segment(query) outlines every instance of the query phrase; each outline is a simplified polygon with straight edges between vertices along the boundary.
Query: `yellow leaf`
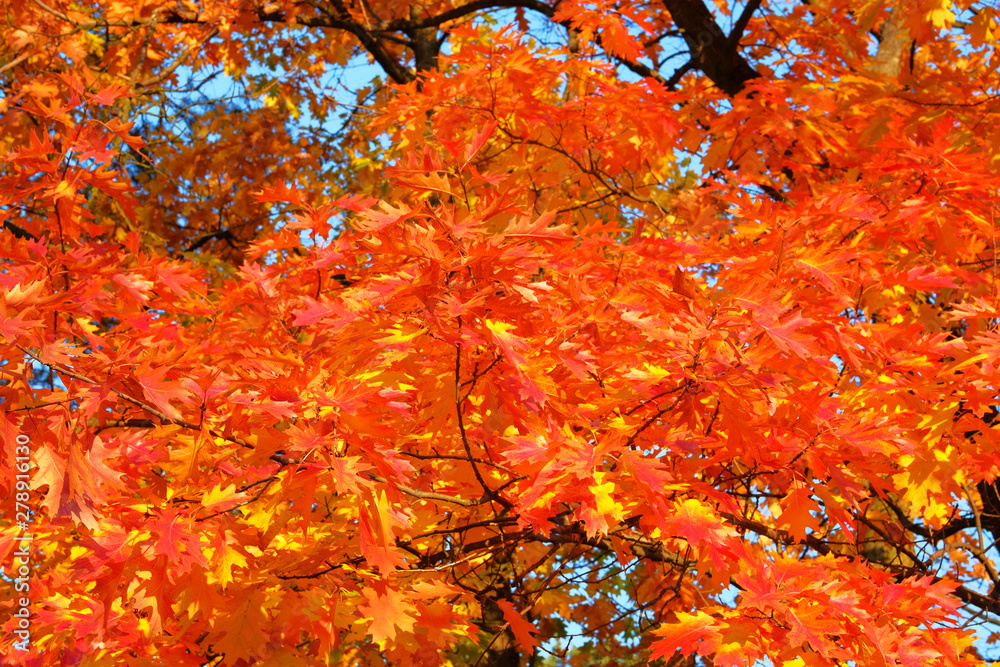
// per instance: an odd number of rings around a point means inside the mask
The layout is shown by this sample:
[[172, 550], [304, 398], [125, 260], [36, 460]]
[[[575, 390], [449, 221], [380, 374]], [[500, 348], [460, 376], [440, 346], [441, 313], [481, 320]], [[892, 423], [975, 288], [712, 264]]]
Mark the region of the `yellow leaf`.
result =
[[938, 3], [937, 6], [930, 10], [927, 15], [928, 20], [938, 29], [946, 29], [950, 27], [954, 21], [956, 15], [949, 9], [952, 5], [951, 0], [943, 0]]
[[232, 572], [233, 567], [247, 567], [247, 558], [243, 553], [227, 544], [221, 547], [217, 548], [212, 562], [214, 574], [218, 577], [219, 582], [223, 590], [234, 580]]
[[46, 194], [57, 200], [66, 197], [72, 197], [75, 193], [75, 192], [67, 181], [63, 180], [58, 183], [55, 187], [47, 190]]
[[222, 484], [218, 484], [202, 497], [201, 503], [203, 507], [210, 508], [236, 500], [244, 500], [245, 494], [241, 493], [237, 493], [235, 484], [231, 484], [224, 489], [220, 486]]
[[597, 511], [603, 514], [613, 516], [617, 520], [621, 520], [622, 516], [621, 507], [611, 495], [615, 488], [615, 483], [610, 481], [603, 484], [599, 483], [608, 474], [604, 472], [596, 472], [595, 479], [599, 484], [590, 486], [590, 490], [594, 493]]
[[411, 332], [405, 332], [402, 327], [397, 327], [387, 333], [388, 335], [375, 341], [381, 345], [396, 345], [410, 342], [425, 332], [427, 329], [421, 328]]

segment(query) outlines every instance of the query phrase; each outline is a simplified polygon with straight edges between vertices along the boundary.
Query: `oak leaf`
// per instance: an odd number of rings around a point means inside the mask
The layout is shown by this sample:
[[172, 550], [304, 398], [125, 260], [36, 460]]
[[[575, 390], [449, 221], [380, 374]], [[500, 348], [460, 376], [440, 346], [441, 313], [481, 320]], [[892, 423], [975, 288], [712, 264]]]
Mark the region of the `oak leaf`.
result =
[[539, 641], [534, 635], [539, 632], [535, 625], [526, 620], [510, 601], [506, 600], [497, 600], [496, 603], [500, 608], [506, 621], [522, 649], [528, 652], [529, 656], [533, 654], [535, 647], [539, 646]]

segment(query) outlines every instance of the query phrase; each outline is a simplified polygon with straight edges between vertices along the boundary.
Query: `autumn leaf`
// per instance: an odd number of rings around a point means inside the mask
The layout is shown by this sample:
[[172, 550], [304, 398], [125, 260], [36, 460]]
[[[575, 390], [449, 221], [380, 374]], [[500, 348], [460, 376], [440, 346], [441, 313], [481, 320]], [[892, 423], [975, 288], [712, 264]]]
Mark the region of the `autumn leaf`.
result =
[[103, 87], [95, 93], [90, 96], [90, 101], [102, 105], [110, 105], [120, 98], [127, 94], [127, 87], [120, 85], [111, 84]]
[[140, 373], [136, 374], [136, 379], [142, 387], [147, 398], [161, 411], [169, 418], [175, 419], [181, 416], [180, 411], [169, 402], [173, 400], [186, 400], [188, 396], [188, 391], [174, 382], [163, 380], [169, 369], [165, 367], [154, 369], [140, 369]]
[[778, 520], [778, 525], [788, 530], [791, 535], [797, 539], [804, 540], [810, 532], [819, 530], [819, 521], [811, 512], [819, 513], [821, 509], [818, 503], [812, 499], [809, 489], [804, 486], [795, 486], [781, 502], [782, 510]]
[[371, 623], [368, 627], [369, 633], [375, 642], [381, 642], [385, 640], [394, 640], [398, 629], [403, 632], [409, 632], [413, 627], [416, 620], [414, 615], [416, 611], [415, 606], [407, 602], [399, 592], [387, 588], [381, 593], [372, 589], [366, 589], [361, 592], [368, 602], [358, 606], [359, 609]]
[[261, 203], [280, 202], [303, 206], [304, 202], [301, 195], [296, 188], [290, 187], [283, 181], [278, 181], [275, 185], [263, 189], [256, 194], [257, 201]]
[[218, 578], [219, 585], [224, 592], [229, 585], [235, 581], [236, 573], [234, 573], [234, 568], [247, 568], [249, 564], [248, 557], [239, 547], [227, 543], [217, 547], [211, 563], [213, 567], [214, 572]]
[[795, 311], [782, 321], [775, 323], [757, 321], [780, 350], [802, 357], [810, 353], [809, 343], [814, 339], [807, 334], [796, 331], [814, 321], [803, 317], [800, 311]]
[[678, 651], [685, 655], [697, 652], [701, 655], [709, 655], [715, 651], [721, 632], [720, 624], [716, 619], [704, 612], [699, 611], [693, 614], [683, 613], [676, 613], [676, 621], [664, 623], [652, 633], [659, 638], [650, 645], [652, 652], [649, 659], [668, 658]]
[[171, 511], [162, 513], [155, 523], [150, 524], [150, 531], [159, 536], [156, 541], [156, 551], [165, 555], [173, 562], [179, 562], [182, 558], [182, 551], [178, 548], [182, 546], [186, 533], [183, 523], [176, 512]]
[[[551, 2], [186, 3], [6, 2], [0, 99], [4, 131], [0, 175], [0, 526], [14, 620], [25, 594], [38, 666], [87, 662], [142, 665], [377, 664], [462, 667], [524, 663], [549, 652], [564, 664], [663, 659], [730, 665], [978, 666], [998, 641], [995, 600], [983, 583], [1000, 565], [1000, 432], [996, 204], [1000, 183], [1000, 136], [995, 121], [997, 9], [984, 2], [857, 3]], [[9, 621], [1, 652], [18, 654], [18, 624]]]
[[534, 220], [524, 217], [514, 220], [507, 228], [504, 233], [506, 237], [511, 238], [545, 239], [556, 240], [568, 238], [568, 228], [565, 224], [550, 228], [550, 224], [555, 217], [555, 212], [547, 212]]
[[806, 254], [800, 256], [794, 260], [794, 264], [816, 279], [829, 291], [836, 294], [842, 294], [846, 290], [844, 279], [850, 272], [851, 268], [849, 263], [857, 257], [848, 250], [835, 251], [830, 247], [819, 247]]
[[64, 486], [66, 482], [66, 461], [49, 447], [43, 445], [34, 450], [34, 462], [37, 468], [32, 480], [35, 487], [48, 486], [43, 504], [52, 516], [59, 511], [62, 500]]
[[227, 601], [230, 610], [222, 627], [207, 638], [215, 652], [225, 655], [227, 660], [248, 660], [260, 654], [259, 650], [261, 633], [265, 632], [269, 616], [265, 609], [267, 597], [263, 591], [251, 586], [242, 590]]
[[220, 483], [204, 494], [201, 500], [201, 504], [206, 508], [216, 508], [221, 505], [230, 505], [245, 498], [245, 495], [237, 490], [235, 484], [230, 484], [224, 489]]
[[533, 654], [534, 650], [539, 644], [538, 640], [534, 635], [538, 633], [538, 629], [531, 623], [524, 619], [520, 612], [518, 612], [510, 601], [506, 600], [497, 600], [496, 603], [502, 611], [503, 615], [519, 644], [529, 655]]

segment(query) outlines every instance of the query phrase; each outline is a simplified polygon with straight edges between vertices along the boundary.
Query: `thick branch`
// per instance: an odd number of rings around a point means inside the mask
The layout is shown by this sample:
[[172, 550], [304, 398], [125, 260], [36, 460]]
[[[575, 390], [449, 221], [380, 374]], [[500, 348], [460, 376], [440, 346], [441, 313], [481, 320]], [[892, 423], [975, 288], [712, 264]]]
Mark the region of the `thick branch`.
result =
[[[636, 558], [666, 563], [687, 568], [697, 567], [698, 561], [685, 558], [678, 553], [667, 549], [662, 542], [646, 538], [630, 538], [623, 535], [617, 536], [627, 545]], [[585, 544], [609, 552], [615, 552], [614, 544], [609, 536], [588, 537], [582, 524], [577, 523], [567, 526], [561, 526], [552, 530], [549, 536], [539, 535], [532, 535], [531, 540], [551, 544], [570, 543]]]
[[965, 603], [1000, 616], [1000, 602], [991, 598], [986, 595], [973, 591], [964, 587], [959, 587], [954, 591], [953, 595], [961, 600]]
[[761, 0], [750, 0], [746, 5], [728, 37], [726, 47], [730, 50], [737, 50], [739, 43], [751, 17], [761, 5]]
[[761, 75], [738, 53], [738, 43], [747, 22], [759, 3], [751, 2], [738, 21], [732, 35], [727, 38], [702, 0], [664, 0], [664, 4], [676, 24], [680, 29], [689, 48], [694, 66], [701, 70], [727, 95], [734, 96], [743, 90], [747, 82]]
[[514, 8], [529, 9], [541, 13], [550, 18], [554, 15], [554, 8], [537, 0], [473, 0], [475, 1], [445, 11], [440, 14], [416, 20], [410, 19], [404, 19], [387, 22], [381, 29], [389, 31], [405, 31], [425, 29], [432, 27], [436, 28], [448, 22], [460, 19], [479, 11], [491, 9]]
[[830, 554], [831, 550], [828, 544], [819, 539], [807, 537], [801, 540], [794, 538], [786, 531], [773, 528], [752, 520], [726, 513], [719, 513], [731, 525], [753, 532], [758, 535], [766, 537], [775, 542], [783, 544], [798, 544], [812, 549], [822, 555]]
[[365, 48], [393, 81], [402, 84], [410, 82], [416, 78], [413, 73], [401, 65], [386, 51], [381, 43], [376, 38], [372, 30], [365, 26], [351, 20], [348, 12], [340, 0], [334, 0], [333, 5], [339, 13], [339, 19], [331, 19], [340, 21], [344, 28], [354, 34]]
[[[492, 549], [498, 545], [523, 540], [553, 545], [562, 544], [578, 544], [590, 546], [608, 552], [614, 552], [615, 548], [609, 536], [588, 536], [582, 523], [577, 522], [569, 525], [554, 527], [548, 535], [525, 530], [509, 533], [503, 533], [453, 549], [433, 552], [425, 555], [421, 560], [419, 567], [429, 567], [451, 558], [456, 559], [484, 549]], [[626, 544], [636, 558], [671, 564], [681, 567], [689, 568], [697, 566], [697, 560], [685, 558], [681, 555], [666, 548], [661, 542], [643, 537], [634, 538], [622, 534], [617, 536]]]
[[[389, 76], [397, 83], [407, 83], [415, 79], [415, 75], [396, 61], [385, 49], [376, 37], [377, 31], [373, 31], [351, 19], [340, 3], [336, 3], [340, 9], [340, 16], [323, 15], [319, 16], [296, 16], [296, 25], [306, 27], [345, 30], [355, 35], [364, 47]], [[213, 22], [200, 12], [174, 8], [157, 13], [154, 17], [144, 18], [80, 21], [76, 21], [47, 5], [40, 0], [32, 0], [41, 8], [51, 14], [68, 22], [78, 30], [90, 30], [97, 27], [130, 27], [151, 26], [155, 24], [208, 25]], [[283, 23], [287, 21], [286, 14], [278, 8], [275, 3], [256, 9], [256, 18], [263, 23]]]
[[909, 49], [912, 42], [908, 30], [905, 25], [906, 13], [901, 7], [896, 7], [882, 25], [877, 53], [868, 70], [891, 79], [898, 79], [902, 66], [904, 52]]
[[218, 231], [203, 235], [187, 247], [185, 252], [193, 252], [199, 249], [211, 240], [225, 240], [232, 248], [237, 248], [236, 242], [238, 241], [230, 229], [222, 229]]

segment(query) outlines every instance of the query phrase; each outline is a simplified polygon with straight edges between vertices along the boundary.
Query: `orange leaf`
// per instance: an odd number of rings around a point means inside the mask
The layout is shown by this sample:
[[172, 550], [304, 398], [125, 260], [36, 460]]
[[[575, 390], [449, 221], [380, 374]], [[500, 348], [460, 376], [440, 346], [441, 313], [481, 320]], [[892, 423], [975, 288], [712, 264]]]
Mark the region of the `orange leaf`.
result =
[[415, 616], [416, 608], [413, 604], [406, 600], [400, 592], [387, 587], [382, 594], [372, 588], [365, 588], [362, 593], [368, 602], [357, 607], [372, 622], [369, 626], [369, 632], [375, 642], [380, 642], [386, 639], [395, 640], [397, 628], [405, 632], [411, 632], [416, 620]]
[[661, 637], [650, 645], [652, 652], [649, 659], [669, 658], [678, 650], [687, 656], [696, 651], [703, 655], [708, 655], [716, 651], [721, 633], [721, 629], [717, 620], [705, 612], [698, 611], [693, 614], [678, 612], [676, 622], [663, 624], [652, 633]]
[[511, 602], [507, 600], [497, 600], [496, 603], [502, 611], [504, 616], [522, 649], [528, 652], [528, 656], [532, 655], [535, 647], [539, 645], [538, 640], [533, 635], [538, 633], [537, 627], [533, 624], [524, 619], [522, 615], [516, 610]]

